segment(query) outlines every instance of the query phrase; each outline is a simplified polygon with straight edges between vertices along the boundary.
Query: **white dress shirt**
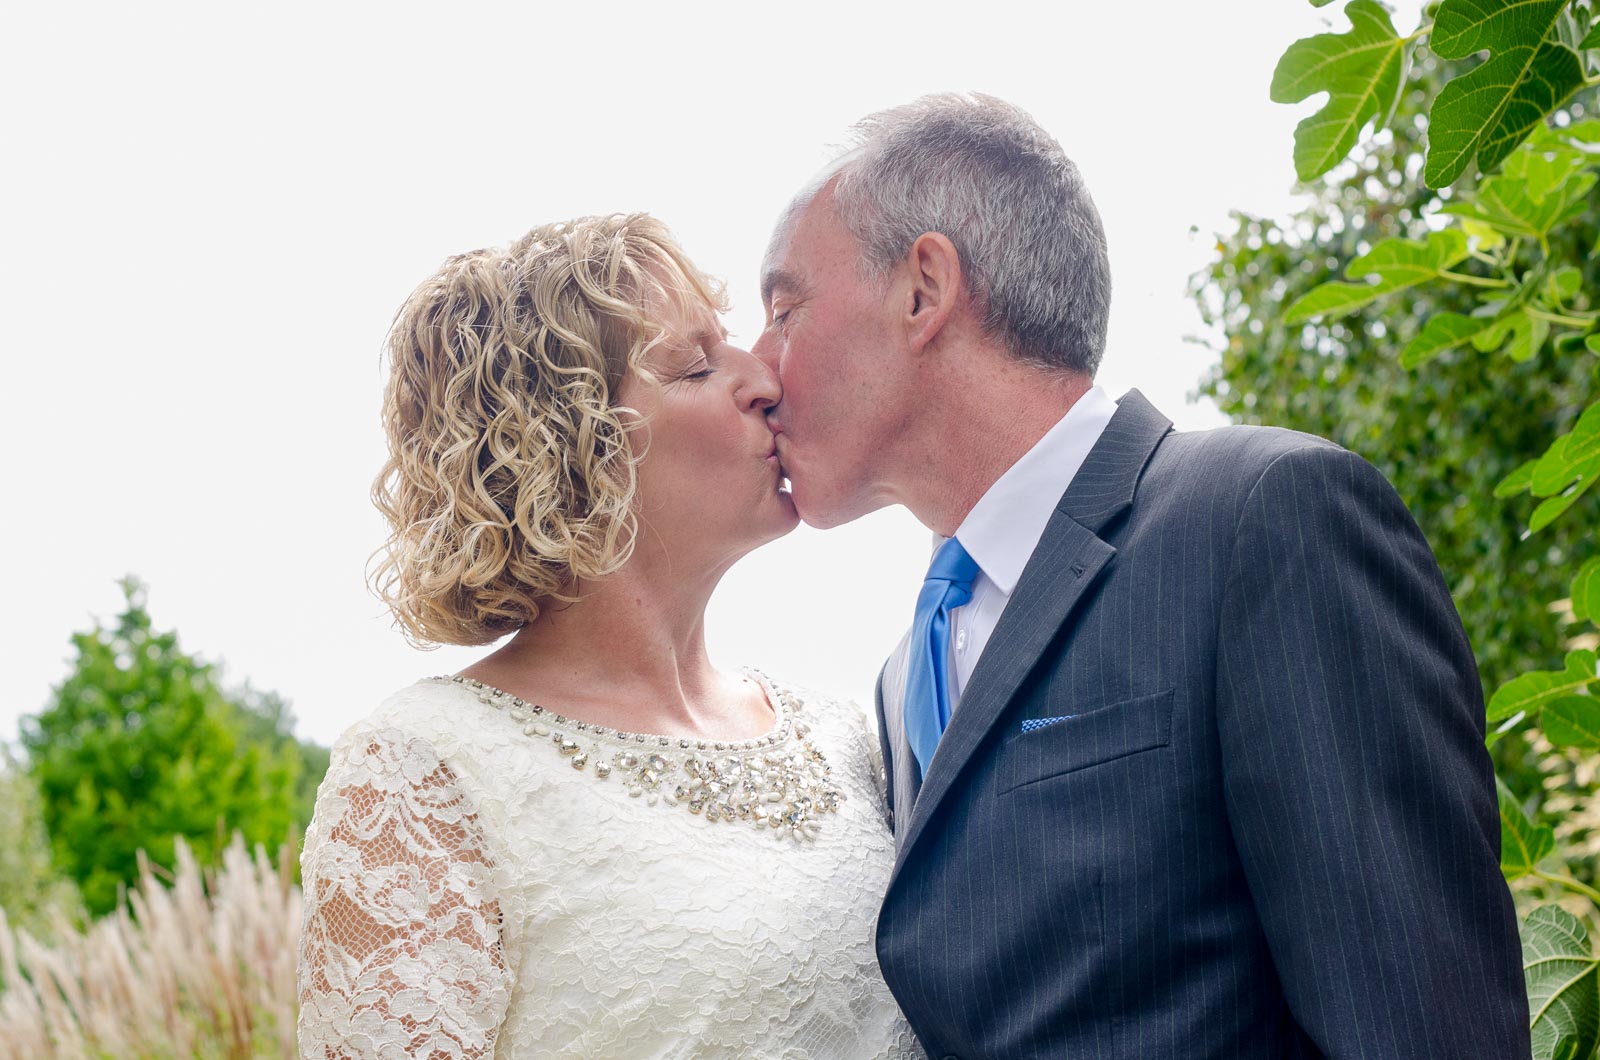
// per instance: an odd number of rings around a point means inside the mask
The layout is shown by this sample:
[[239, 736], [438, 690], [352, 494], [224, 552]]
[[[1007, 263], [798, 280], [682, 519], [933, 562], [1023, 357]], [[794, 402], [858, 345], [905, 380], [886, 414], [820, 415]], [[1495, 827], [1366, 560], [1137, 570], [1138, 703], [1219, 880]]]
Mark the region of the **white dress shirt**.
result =
[[[1049, 431], [987, 490], [959, 526], [955, 536], [980, 568], [970, 602], [951, 611], [952, 707], [953, 711], [1058, 502], [1116, 411], [1117, 403], [1098, 385], [1088, 390]], [[934, 550], [948, 539], [935, 534]]]

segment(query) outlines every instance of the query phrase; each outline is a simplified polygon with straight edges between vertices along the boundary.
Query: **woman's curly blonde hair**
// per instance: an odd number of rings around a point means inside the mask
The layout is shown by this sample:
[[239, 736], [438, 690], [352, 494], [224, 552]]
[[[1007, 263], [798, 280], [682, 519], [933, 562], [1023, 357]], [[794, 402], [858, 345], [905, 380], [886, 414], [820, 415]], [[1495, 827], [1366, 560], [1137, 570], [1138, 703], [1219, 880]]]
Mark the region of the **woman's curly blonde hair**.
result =
[[643, 422], [632, 410], [613, 403], [628, 372], [651, 378], [642, 361], [668, 334], [660, 318], [663, 306], [703, 304], [725, 309], [723, 289], [691, 263], [663, 224], [645, 214], [587, 217], [537, 228], [507, 248], [479, 250], [450, 258], [401, 307], [386, 343], [392, 366], [382, 411], [390, 454], [371, 492], [391, 531], [372, 573], [372, 588], [391, 610], [408, 640], [419, 646], [486, 644], [534, 620], [547, 603], [576, 601], [580, 580], [612, 573], [629, 558], [635, 538], [636, 467], [643, 451], [629, 442]]

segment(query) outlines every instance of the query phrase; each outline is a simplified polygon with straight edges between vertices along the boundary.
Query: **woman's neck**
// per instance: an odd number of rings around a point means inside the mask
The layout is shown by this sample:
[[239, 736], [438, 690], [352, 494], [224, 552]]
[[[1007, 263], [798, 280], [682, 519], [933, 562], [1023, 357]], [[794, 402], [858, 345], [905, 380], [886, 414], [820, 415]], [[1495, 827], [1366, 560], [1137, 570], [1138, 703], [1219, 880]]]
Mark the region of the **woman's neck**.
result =
[[498, 650], [462, 671], [465, 675], [572, 717], [622, 730], [679, 736], [738, 740], [760, 735], [771, 726], [771, 712], [754, 683], [722, 674], [712, 666], [704, 644], [704, 610], [721, 573], [701, 578], [666, 572], [656, 559], [642, 550], [621, 569], [588, 586], [580, 586], [581, 599], [573, 603], [551, 605]]

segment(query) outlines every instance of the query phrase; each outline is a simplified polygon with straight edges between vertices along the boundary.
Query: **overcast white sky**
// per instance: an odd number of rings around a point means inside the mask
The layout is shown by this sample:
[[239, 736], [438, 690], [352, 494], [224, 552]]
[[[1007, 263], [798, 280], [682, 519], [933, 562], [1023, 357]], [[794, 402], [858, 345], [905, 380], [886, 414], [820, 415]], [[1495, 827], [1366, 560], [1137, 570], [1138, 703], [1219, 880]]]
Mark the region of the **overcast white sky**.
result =
[[[0, 89], [6, 160], [0, 228], [5, 313], [4, 536], [10, 567], [0, 628], [5, 674], [0, 740], [14, 737], [18, 715], [38, 711], [65, 670], [71, 632], [116, 612], [120, 575], [143, 577], [157, 626], [179, 629], [184, 647], [292, 700], [301, 734], [326, 743], [396, 686], [463, 666], [478, 650], [411, 651], [364, 588], [364, 564], [383, 532], [366, 494], [381, 458], [379, 345], [397, 304], [450, 253], [511, 240], [533, 224], [585, 213], [648, 209], [668, 222], [700, 265], [730, 280], [734, 341], [751, 342], [761, 323], [755, 273], [772, 220], [857, 117], [934, 90], [982, 90], [1020, 103], [1060, 140], [1085, 173], [1108, 229], [1116, 290], [1102, 382], [1116, 396], [1136, 385], [1184, 429], [1220, 424], [1214, 408], [1185, 402], [1209, 357], [1182, 339], [1200, 326], [1182, 291], [1232, 208], [1278, 213], [1290, 207], [1292, 125], [1310, 109], [1271, 105], [1266, 86], [1282, 49], [1344, 16], [1297, 0], [1120, 4], [670, 4], [155, 3], [12, 4], [0, 25]], [[717, 660], [862, 697], [909, 618], [928, 555], [928, 534], [898, 508], [824, 534], [803, 529], [747, 558], [724, 581], [707, 622]], [[1404, 3], [1397, 28], [1411, 31], [1417, 4]]]

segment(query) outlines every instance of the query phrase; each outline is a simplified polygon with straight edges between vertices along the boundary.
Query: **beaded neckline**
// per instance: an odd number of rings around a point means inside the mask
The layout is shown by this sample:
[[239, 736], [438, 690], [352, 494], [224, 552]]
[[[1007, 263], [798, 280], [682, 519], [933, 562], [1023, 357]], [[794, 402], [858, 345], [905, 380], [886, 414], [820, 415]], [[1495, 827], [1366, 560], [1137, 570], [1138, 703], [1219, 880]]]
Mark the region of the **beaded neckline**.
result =
[[[835, 812], [846, 796], [832, 780], [831, 769], [822, 753], [807, 739], [810, 729], [797, 716], [804, 704], [790, 692], [778, 690], [762, 672], [749, 669], [776, 712], [776, 725], [764, 736], [744, 741], [716, 741], [626, 732], [571, 719], [492, 686], [462, 676], [437, 676], [428, 681], [459, 685], [490, 706], [506, 712], [528, 737], [548, 738], [573, 769], [584, 772], [592, 761], [594, 778], [605, 781], [616, 771], [629, 797], [642, 798], [649, 804], [682, 805], [709, 823], [744, 821], [804, 840], [817, 838], [820, 817]], [[792, 738], [800, 743], [798, 749], [788, 746]]]
[[[493, 706], [510, 710], [514, 720], [523, 721], [539, 718], [544, 727], [558, 727], [605, 739], [640, 745], [685, 749], [732, 751], [754, 750], [783, 743], [792, 728], [791, 697], [779, 691], [763, 672], [751, 669], [745, 672], [755, 680], [774, 709], [776, 719], [772, 728], [762, 736], [743, 741], [714, 741], [647, 733], [635, 733], [598, 725], [567, 717], [491, 685], [459, 675], [443, 675], [427, 678], [430, 682], [458, 684], [474, 692], [479, 698]], [[528, 735], [549, 735], [535, 730]]]

